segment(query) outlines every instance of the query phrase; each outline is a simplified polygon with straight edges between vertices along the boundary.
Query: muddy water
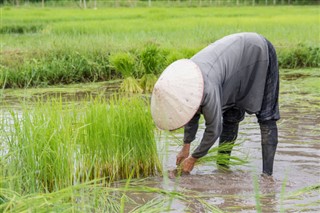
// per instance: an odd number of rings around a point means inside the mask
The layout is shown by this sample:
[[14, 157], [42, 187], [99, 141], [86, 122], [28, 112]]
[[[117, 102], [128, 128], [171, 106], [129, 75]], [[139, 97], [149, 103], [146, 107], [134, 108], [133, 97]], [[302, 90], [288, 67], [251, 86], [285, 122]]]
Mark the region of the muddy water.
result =
[[[260, 131], [255, 116], [248, 116], [240, 125], [238, 140], [241, 144], [233, 154], [241, 158], [248, 158], [248, 163], [240, 166], [232, 166], [229, 171], [222, 171], [216, 168], [215, 161], [196, 166], [190, 175], [174, 179], [164, 177], [149, 181], [154, 186], [169, 190], [175, 190], [189, 195], [200, 196], [208, 203], [217, 207], [223, 211], [230, 212], [256, 212], [260, 210], [264, 212], [320, 212], [320, 108], [320, 101], [313, 101], [307, 105], [308, 100], [302, 100], [294, 103], [280, 105], [282, 119], [278, 122], [279, 134], [279, 142], [274, 164], [274, 174], [272, 178], [261, 176], [262, 161], [261, 156]], [[182, 133], [176, 133], [172, 135], [162, 135], [158, 140], [161, 147], [160, 151], [166, 172], [175, 168], [175, 158], [181, 147]], [[203, 206], [194, 200], [186, 202], [176, 200], [171, 203], [171, 212], [204, 212]], [[192, 143], [194, 147], [199, 143], [204, 129], [203, 123], [198, 132], [196, 141]], [[307, 187], [313, 187], [313, 190], [303, 190]], [[259, 198], [257, 202], [255, 197]]]
[[[163, 133], [156, 135], [159, 147], [159, 155], [163, 162], [165, 173], [163, 177], [148, 178], [133, 185], [153, 187], [170, 191], [177, 191], [187, 196], [186, 201], [173, 197], [167, 204], [167, 212], [205, 212], [206, 210], [201, 200], [226, 212], [256, 212], [260, 210], [264, 212], [320, 212], [320, 135], [320, 100], [315, 99], [309, 100], [302, 96], [291, 101], [289, 97], [285, 97], [285, 103], [280, 106], [282, 119], [278, 122], [279, 130], [279, 143], [275, 159], [274, 174], [272, 178], [262, 177], [261, 172], [262, 162], [261, 158], [260, 131], [255, 116], [247, 115], [245, 120], [241, 123], [237, 143], [241, 143], [232, 154], [241, 158], [247, 158], [248, 163], [244, 165], [232, 166], [228, 172], [217, 169], [215, 162], [207, 162], [196, 166], [190, 175], [169, 179], [167, 171], [175, 170], [175, 158], [180, 149], [183, 135], [181, 131], [169, 134]], [[140, 205], [159, 197], [159, 193], [144, 193], [140, 192], [128, 195]], [[192, 143], [193, 149], [197, 146], [202, 136], [205, 127], [201, 123], [196, 140]], [[81, 99], [84, 95], [76, 93], [76, 98], [68, 93], [65, 97], [67, 101]], [[303, 190], [307, 187], [313, 187], [312, 190]]]

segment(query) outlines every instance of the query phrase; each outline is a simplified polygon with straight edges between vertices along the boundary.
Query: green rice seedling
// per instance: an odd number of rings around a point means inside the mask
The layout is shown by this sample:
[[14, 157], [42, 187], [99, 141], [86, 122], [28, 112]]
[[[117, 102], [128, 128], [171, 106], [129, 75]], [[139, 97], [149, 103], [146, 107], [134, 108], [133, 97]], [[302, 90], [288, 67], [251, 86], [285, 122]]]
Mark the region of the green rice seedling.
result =
[[[209, 164], [215, 166], [221, 170], [229, 170], [230, 166], [243, 165], [248, 163], [248, 158], [247, 156], [243, 157], [240, 157], [233, 155], [219, 153], [219, 152], [233, 150], [233, 152], [236, 152], [240, 150], [236, 148], [242, 144], [238, 144], [226, 143], [223, 145], [211, 148], [206, 156], [203, 157], [197, 160], [196, 165], [207, 164]], [[172, 178], [178, 177], [182, 175], [187, 175], [190, 173], [184, 173], [179, 165], [178, 168], [171, 171], [169, 175], [171, 179]]]
[[0, 34], [20, 34], [31, 33], [35, 33], [42, 30], [43, 26], [41, 25], [29, 25], [21, 24], [23, 25], [18, 25], [14, 24], [16, 25], [2, 25], [0, 28]]
[[167, 197], [157, 197], [149, 201], [143, 205], [137, 207], [130, 211], [130, 213], [138, 213], [145, 212], [152, 213], [156, 213], [164, 211], [167, 203], [169, 202], [169, 198]]
[[227, 151], [231, 150], [234, 152], [240, 151], [238, 150], [240, 149], [236, 149], [240, 147], [241, 143], [225, 143], [221, 145], [211, 148], [206, 156], [203, 157], [198, 160], [197, 163], [202, 164], [202, 163], [215, 162], [219, 163], [221, 165], [226, 165], [226, 170], [229, 166], [242, 165], [243, 165], [249, 162], [248, 161], [247, 156], [239, 157], [236, 156], [231, 154], [232, 155], [224, 154], [219, 153], [219, 151]]
[[[38, 212], [42, 213], [49, 212], [119, 212], [119, 196], [113, 192], [113, 188], [110, 188], [100, 183], [100, 179], [93, 181], [69, 186], [51, 193], [48, 192], [44, 193], [36, 192], [38, 193], [21, 194], [14, 191], [9, 188], [1, 187], [0, 189], [1, 195], [4, 199], [4, 202], [0, 203], [0, 211], [4, 213], [19, 212]], [[6, 182], [8, 179], [0, 177], [1, 181]]]
[[[318, 183], [319, 184], [314, 184], [295, 191], [288, 194], [289, 195], [284, 196], [284, 199], [288, 199], [292, 198], [292, 199], [297, 197], [302, 196], [309, 193], [314, 191], [319, 192], [320, 192], [320, 184]], [[286, 180], [285, 182], [287, 182]]]
[[9, 120], [3, 123], [8, 125], [9, 130], [6, 131], [3, 143], [8, 147], [8, 152], [5, 156], [5, 163], [4, 172], [9, 176], [13, 177], [11, 185], [12, 189], [18, 193], [29, 192], [27, 193], [51, 191], [63, 188], [72, 184], [73, 180], [73, 158], [75, 147], [75, 141], [76, 137], [75, 133], [77, 112], [73, 107], [73, 113], [66, 113], [65, 108], [60, 100], [44, 103], [38, 102], [31, 108], [26, 106], [20, 111], [11, 111], [11, 116], [7, 118]]
[[[308, 211], [308, 209], [314, 207], [318, 207], [320, 202], [319, 196], [320, 192], [320, 184], [318, 183], [299, 189], [289, 193], [287, 192], [285, 196], [284, 191], [284, 189], [282, 189], [281, 194], [281, 205], [280, 212], [285, 212], [289, 211], [293, 209], [294, 210], [300, 209], [300, 211], [303, 211], [305, 208], [305, 211]], [[298, 203], [293, 206], [289, 209], [285, 209], [283, 205], [284, 201], [289, 200], [302, 200], [311, 195], [312, 194], [317, 196], [317, 199], [310, 200], [307, 202], [298, 204]]]
[[279, 66], [283, 68], [291, 68], [310, 67], [319, 67], [320, 65], [320, 48], [318, 47], [313, 47], [307, 46], [303, 43], [299, 43], [297, 46], [292, 48], [281, 51], [279, 55]]
[[[161, 174], [161, 164], [159, 160], [153, 132], [154, 128], [153, 123], [147, 103], [140, 98], [134, 98], [114, 99], [107, 101], [98, 98], [89, 102], [84, 102], [80, 105], [76, 103], [63, 104], [61, 99], [37, 102], [31, 108], [26, 106], [20, 111], [11, 111], [11, 115], [6, 122], [2, 122], [2, 132], [5, 136], [3, 143], [8, 146], [8, 153], [5, 154], [3, 162], [4, 166], [4, 173], [13, 178], [10, 184], [11, 188], [18, 193], [53, 192], [74, 184], [98, 178], [103, 178], [108, 182], [129, 177], [131, 173], [134, 178], [146, 177], [152, 175]], [[9, 130], [4, 132], [5, 125], [9, 125]]]
[[162, 51], [160, 50], [156, 44], [152, 43], [148, 43], [145, 48], [141, 51], [140, 56], [141, 63], [144, 71], [144, 74], [140, 82], [144, 90], [148, 92], [152, 91], [154, 85], [157, 79], [157, 77], [156, 77], [162, 70], [165, 65], [165, 58]]
[[187, 58], [182, 51], [173, 50], [169, 51], [168, 49], [168, 52], [166, 56], [166, 59], [165, 66], [167, 66], [174, 62], [175, 61], [180, 59]]
[[160, 73], [162, 67], [162, 63], [164, 60], [164, 58], [161, 51], [158, 46], [154, 43], [148, 43], [145, 48], [141, 51], [140, 58], [142, 65], [144, 69], [145, 74], [155, 74], [155, 75]]
[[[77, 184], [63, 188], [54, 192], [22, 194], [16, 192], [6, 187], [0, 187], [1, 196], [3, 201], [0, 205], [0, 211], [5, 213], [16, 212], [103, 212], [130, 212], [134, 213], [143, 212], [163, 212], [172, 210], [171, 209], [170, 199], [175, 199], [181, 201], [187, 206], [192, 202], [196, 202], [199, 203], [205, 212], [222, 212], [220, 209], [206, 202], [206, 196], [196, 195], [187, 191], [177, 192], [179, 191], [165, 190], [160, 188], [143, 186], [137, 186], [136, 181], [141, 182], [141, 180], [128, 180], [126, 186], [116, 186], [118, 187], [106, 186], [102, 179], [96, 179], [91, 181]], [[137, 194], [152, 195], [153, 199], [141, 203], [137, 203], [130, 197]], [[5, 182], [9, 180], [0, 176], [0, 182]]]
[[144, 90], [144, 91], [148, 92], [152, 92], [154, 86], [157, 80], [158, 79], [156, 75], [152, 74], [145, 74], [141, 79], [140, 85], [141, 85]]
[[110, 61], [110, 65], [115, 68], [115, 70], [121, 73], [124, 78], [124, 79], [120, 86], [120, 90], [126, 92], [135, 92], [140, 93], [143, 91], [138, 82], [134, 77], [135, 73], [135, 66], [136, 62], [135, 58], [132, 54], [127, 52], [128, 53], [118, 53], [111, 55], [109, 59]]
[[119, 179], [128, 178], [132, 172], [132, 178], [138, 178], [156, 174], [161, 171], [161, 166], [157, 154], [157, 150], [155, 142], [153, 130], [154, 128], [151, 116], [148, 108], [146, 108], [146, 104], [142, 99], [130, 98], [124, 99], [118, 101], [114, 99], [107, 102], [97, 100], [88, 106], [85, 111], [86, 117], [83, 121], [88, 124], [84, 131], [85, 137], [80, 141], [81, 145], [80, 151], [82, 156], [86, 159], [79, 171], [86, 169], [86, 178], [105, 176], [111, 181]]
[[129, 78], [125, 78], [122, 82], [120, 86], [120, 91], [134, 93], [142, 93], [143, 91], [143, 90], [140, 85], [138, 81], [135, 78], [131, 77], [127, 77]]
[[254, 194], [256, 205], [256, 211], [257, 213], [261, 213], [262, 212], [261, 201], [260, 187], [259, 186], [258, 178], [255, 174], [253, 177], [254, 191], [255, 194]]
[[281, 187], [280, 200], [280, 211], [281, 213], [285, 212], [285, 211], [283, 203], [284, 203], [284, 199], [286, 191], [287, 178], [286, 176], [283, 182]]

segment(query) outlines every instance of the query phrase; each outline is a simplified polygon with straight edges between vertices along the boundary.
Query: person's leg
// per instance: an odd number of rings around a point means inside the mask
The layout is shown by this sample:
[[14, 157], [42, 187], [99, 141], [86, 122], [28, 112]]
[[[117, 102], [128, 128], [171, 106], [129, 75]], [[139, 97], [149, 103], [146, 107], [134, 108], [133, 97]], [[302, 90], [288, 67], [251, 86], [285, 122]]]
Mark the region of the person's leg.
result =
[[261, 137], [262, 157], [263, 165], [262, 172], [267, 175], [272, 175], [273, 171], [273, 166], [275, 154], [278, 142], [278, 129], [276, 123], [276, 121], [280, 119], [279, 106], [278, 107], [279, 85], [279, 74], [277, 58], [275, 50], [272, 44], [268, 40], [267, 42], [269, 53], [269, 65], [268, 70], [265, 87], [264, 96], [260, 112], [256, 114], [259, 122], [261, 133]]
[[223, 129], [219, 139], [219, 149], [218, 154], [217, 165], [223, 167], [228, 168], [231, 153], [233, 146], [238, 134], [239, 124], [244, 118], [244, 116], [245, 112], [242, 110], [238, 108], [232, 108], [223, 113]]
[[269, 121], [264, 121], [259, 123], [261, 132], [261, 136], [262, 154], [263, 166], [262, 170], [263, 174], [269, 175], [271, 176], [273, 172], [273, 166], [275, 154], [277, 148], [278, 140], [278, 131], [276, 123], [276, 120], [267, 120]]

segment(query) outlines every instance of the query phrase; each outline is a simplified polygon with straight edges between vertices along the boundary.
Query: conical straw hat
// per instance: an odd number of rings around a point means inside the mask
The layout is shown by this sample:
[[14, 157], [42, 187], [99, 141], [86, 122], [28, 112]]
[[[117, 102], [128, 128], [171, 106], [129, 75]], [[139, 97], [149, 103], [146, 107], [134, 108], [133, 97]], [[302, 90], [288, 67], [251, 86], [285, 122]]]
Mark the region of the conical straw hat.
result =
[[154, 87], [151, 99], [151, 111], [153, 119], [159, 129], [168, 130], [174, 130], [180, 128], [190, 121], [197, 111], [201, 103], [203, 95], [204, 86], [202, 74], [199, 67], [192, 61], [188, 59], [182, 59], [174, 62], [165, 69], [159, 78]]

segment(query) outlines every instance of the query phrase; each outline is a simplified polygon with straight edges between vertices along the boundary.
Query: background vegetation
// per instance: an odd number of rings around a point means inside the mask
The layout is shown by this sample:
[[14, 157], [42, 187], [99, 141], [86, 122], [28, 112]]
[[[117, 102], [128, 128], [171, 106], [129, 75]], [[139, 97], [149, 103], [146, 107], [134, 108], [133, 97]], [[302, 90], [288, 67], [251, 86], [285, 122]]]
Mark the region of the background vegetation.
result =
[[303, 5], [318, 4], [320, 0], [97, 0], [35, 0], [0, 0], [0, 4], [20, 6], [21, 5], [33, 5], [37, 4], [43, 7], [48, 6], [72, 6], [86, 8], [94, 7], [92, 8], [105, 7], [117, 7], [124, 6], [128, 7], [147, 6], [177, 6], [219, 6], [250, 5]]
[[[223, 7], [212, 7], [190, 8], [183, 7], [169, 8], [107, 8], [94, 10], [90, 9], [84, 10], [77, 8], [39, 8], [27, 7], [2, 7], [0, 33], [1, 37], [0, 66], [0, 86], [7, 88], [48, 86], [47, 85], [102, 81], [118, 78], [125, 78], [129, 75], [118, 69], [110, 61], [110, 56], [124, 54], [131, 57], [119, 57], [130, 62], [122, 62], [133, 67], [130, 76], [139, 79], [151, 73], [157, 75], [169, 64], [176, 59], [188, 58], [212, 42], [226, 35], [234, 33], [248, 31], [260, 33], [270, 40], [276, 47], [279, 57], [280, 67], [287, 68], [310, 67], [319, 67], [320, 62], [319, 49], [319, 11], [317, 7], [302, 6], [264, 7], [239, 7], [235, 8]], [[145, 91], [150, 87], [148, 83], [144, 82]]]

